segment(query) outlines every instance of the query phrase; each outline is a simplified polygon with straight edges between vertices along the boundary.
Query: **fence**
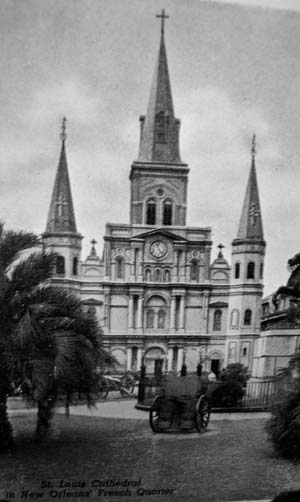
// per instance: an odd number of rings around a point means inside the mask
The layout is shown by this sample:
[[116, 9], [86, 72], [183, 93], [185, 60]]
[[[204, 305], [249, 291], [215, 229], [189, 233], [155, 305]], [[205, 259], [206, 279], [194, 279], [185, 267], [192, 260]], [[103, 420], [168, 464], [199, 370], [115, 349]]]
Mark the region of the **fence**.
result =
[[[215, 399], [217, 389], [223, 390], [221, 382], [208, 382], [206, 385], [206, 393], [211, 400], [213, 409], [216, 410], [225, 408], [229, 410], [231, 409], [240, 410], [250, 409], [263, 410], [269, 410], [273, 405], [275, 397], [275, 383], [273, 379], [268, 381], [248, 381], [243, 388], [243, 396], [238, 399], [233, 399], [227, 398], [224, 393], [224, 399]], [[162, 382], [162, 378], [159, 379], [146, 377], [141, 379], [139, 383], [138, 404], [148, 408], [151, 404], [154, 398], [159, 392]], [[222, 396], [222, 392], [219, 392], [219, 396]]]

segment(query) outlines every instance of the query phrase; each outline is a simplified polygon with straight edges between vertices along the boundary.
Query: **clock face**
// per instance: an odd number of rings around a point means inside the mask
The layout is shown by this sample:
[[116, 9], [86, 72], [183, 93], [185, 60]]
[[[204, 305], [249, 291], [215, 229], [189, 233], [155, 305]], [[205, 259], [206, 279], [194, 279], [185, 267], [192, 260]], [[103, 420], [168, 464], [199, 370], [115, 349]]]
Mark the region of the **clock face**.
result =
[[162, 258], [167, 252], [167, 245], [162, 241], [153, 241], [150, 247], [150, 251], [153, 257], [158, 258]]

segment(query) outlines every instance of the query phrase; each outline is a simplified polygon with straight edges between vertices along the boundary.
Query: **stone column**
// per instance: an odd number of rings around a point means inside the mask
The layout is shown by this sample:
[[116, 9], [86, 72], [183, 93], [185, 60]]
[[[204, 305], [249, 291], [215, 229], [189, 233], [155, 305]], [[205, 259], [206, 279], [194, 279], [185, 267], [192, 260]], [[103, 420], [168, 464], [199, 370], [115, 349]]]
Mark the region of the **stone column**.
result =
[[134, 300], [133, 295], [131, 295], [129, 296], [128, 311], [128, 329], [132, 329], [133, 327], [133, 308]]
[[206, 290], [204, 293], [203, 300], [203, 314], [205, 320], [207, 318], [208, 310], [208, 298], [209, 294]]
[[130, 280], [134, 281], [135, 279], [135, 249], [133, 248], [131, 248], [131, 256], [130, 273]]
[[137, 327], [138, 329], [142, 329], [143, 327], [143, 297], [141, 296], [139, 296], [138, 301], [138, 314]]
[[183, 348], [179, 348], [178, 353], [177, 372], [178, 371], [180, 371], [183, 363]]
[[130, 371], [131, 370], [132, 362], [132, 349], [133, 348], [129, 347], [127, 349], [127, 371]]
[[142, 361], [142, 355], [143, 353], [142, 348], [138, 348], [137, 357], [137, 370], [139, 371], [141, 367]]
[[184, 329], [185, 319], [185, 297], [182, 295], [180, 299], [180, 312], [179, 323], [179, 327], [180, 329]]
[[171, 330], [175, 330], [175, 324], [176, 306], [176, 296], [172, 296], [171, 298], [171, 302], [170, 319], [170, 328]]
[[178, 282], [178, 252], [176, 249], [174, 252], [174, 258], [172, 270], [172, 281], [177, 282]]
[[179, 267], [180, 272], [179, 273], [179, 282], [185, 282], [186, 272], [186, 250], [184, 250], [181, 255], [181, 263]]
[[110, 332], [110, 314], [111, 316], [110, 309], [110, 290], [105, 288], [104, 293], [104, 324], [108, 332], [109, 330]]
[[172, 371], [173, 354], [173, 347], [170, 347], [168, 350], [168, 365], [167, 369], [169, 372]]
[[138, 248], [137, 247], [136, 256], [135, 254], [136, 266], [136, 280], [138, 281], [142, 281], [143, 279], [143, 264], [141, 263], [143, 258], [142, 255], [142, 249]]

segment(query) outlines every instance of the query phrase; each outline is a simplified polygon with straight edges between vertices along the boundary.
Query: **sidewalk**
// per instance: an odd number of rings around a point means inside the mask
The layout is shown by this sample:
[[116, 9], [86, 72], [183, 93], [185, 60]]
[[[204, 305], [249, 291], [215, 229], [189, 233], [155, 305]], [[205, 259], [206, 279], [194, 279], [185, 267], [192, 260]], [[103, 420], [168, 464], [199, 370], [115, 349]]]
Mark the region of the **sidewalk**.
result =
[[[128, 419], [143, 420], [149, 420], [149, 411], [139, 410], [135, 408], [136, 400], [134, 399], [125, 400], [111, 401], [105, 402], [105, 401], [97, 403], [97, 407], [89, 409], [84, 405], [74, 406], [70, 407], [70, 415], [87, 415], [96, 417]], [[239, 420], [263, 418], [269, 418], [269, 413], [265, 412], [246, 413], [217, 413], [211, 415], [211, 421], [230, 420]], [[60, 414], [65, 412], [65, 408], [60, 408], [57, 410]]]
[[[120, 399], [113, 401], [102, 401], [97, 403], [96, 407], [89, 408], [85, 405], [70, 406], [70, 416], [86, 416], [123, 419], [136, 420], [149, 420], [149, 412], [146, 411], [135, 409], [136, 399]], [[244, 412], [235, 413], [212, 413], [210, 421], [233, 420], [239, 420], [264, 419], [269, 417], [269, 412]], [[9, 409], [8, 411], [10, 415], [16, 415], [36, 413], [36, 408], [25, 408]], [[56, 407], [56, 413], [65, 414], [65, 407]]]

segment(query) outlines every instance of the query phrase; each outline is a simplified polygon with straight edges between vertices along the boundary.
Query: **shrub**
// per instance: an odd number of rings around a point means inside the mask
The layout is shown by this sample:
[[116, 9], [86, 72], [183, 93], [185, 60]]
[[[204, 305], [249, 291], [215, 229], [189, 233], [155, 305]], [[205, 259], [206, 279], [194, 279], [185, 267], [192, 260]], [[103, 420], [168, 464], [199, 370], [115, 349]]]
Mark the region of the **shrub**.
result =
[[244, 387], [246, 384], [248, 378], [247, 369], [246, 367], [239, 363], [235, 363], [228, 365], [228, 367], [221, 372], [220, 377], [220, 383], [216, 389], [212, 392], [211, 399], [212, 406], [219, 407], [229, 407], [236, 406], [243, 396], [245, 392]]
[[237, 404], [242, 398], [244, 394], [244, 390], [240, 383], [233, 381], [227, 381], [220, 384], [212, 393], [211, 398], [211, 402], [212, 406], [217, 407], [229, 407], [236, 406]]

